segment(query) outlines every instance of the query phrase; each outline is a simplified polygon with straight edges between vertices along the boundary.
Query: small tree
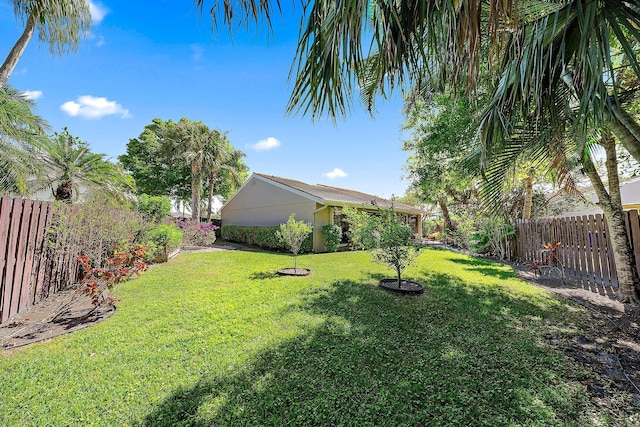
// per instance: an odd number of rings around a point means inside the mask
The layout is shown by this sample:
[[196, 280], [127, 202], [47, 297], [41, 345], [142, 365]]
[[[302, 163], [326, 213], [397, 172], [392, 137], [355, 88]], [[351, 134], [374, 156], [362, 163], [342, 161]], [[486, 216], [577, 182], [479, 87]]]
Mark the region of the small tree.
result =
[[[383, 210], [381, 216], [368, 215], [365, 219], [360, 212], [357, 216], [357, 221], [350, 222], [350, 229], [355, 236], [362, 237], [357, 243], [369, 250], [374, 261], [388, 266], [396, 271], [397, 275], [398, 289], [401, 289], [402, 282], [401, 275], [405, 268], [414, 261], [418, 253], [414, 246], [410, 245], [410, 239], [412, 234], [410, 226], [402, 221], [400, 217], [393, 209]], [[351, 215], [347, 214], [347, 221]]]
[[295, 214], [291, 214], [286, 223], [281, 224], [276, 234], [279, 240], [288, 247], [294, 256], [294, 271], [297, 271], [297, 255], [301, 248], [303, 242], [308, 234], [312, 232], [312, 225], [303, 221], [295, 221]]
[[374, 261], [388, 266], [396, 271], [397, 275], [398, 289], [401, 289], [402, 280], [401, 275], [405, 268], [411, 264], [415, 259], [418, 253], [414, 246], [410, 245], [410, 239], [412, 234], [410, 226], [400, 220], [399, 216], [392, 210], [385, 211], [383, 217], [378, 221], [377, 247], [373, 249], [372, 254]]

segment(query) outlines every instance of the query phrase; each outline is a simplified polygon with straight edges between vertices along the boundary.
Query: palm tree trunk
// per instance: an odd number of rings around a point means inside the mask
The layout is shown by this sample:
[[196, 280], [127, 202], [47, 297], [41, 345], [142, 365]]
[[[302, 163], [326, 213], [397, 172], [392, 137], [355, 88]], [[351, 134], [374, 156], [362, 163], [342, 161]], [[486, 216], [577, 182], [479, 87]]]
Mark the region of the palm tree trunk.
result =
[[640, 125], [625, 109], [614, 106], [612, 109], [612, 114], [613, 116], [608, 122], [609, 127], [615, 134], [618, 139], [628, 152], [633, 156], [635, 160], [640, 162]]
[[533, 192], [532, 183], [532, 177], [530, 173], [525, 180], [526, 185], [523, 216], [523, 219], [531, 219], [532, 201]]
[[602, 209], [607, 222], [607, 230], [609, 234], [616, 267], [618, 282], [618, 297], [621, 302], [635, 304], [640, 303], [637, 286], [639, 280], [637, 268], [628, 236], [624, 220], [624, 214], [622, 206], [614, 141], [610, 132], [604, 132], [601, 142], [606, 151], [606, 166], [609, 183], [609, 191], [608, 193], [590, 158], [584, 161], [584, 169], [592, 184], [598, 198], [598, 204]]
[[208, 204], [208, 211], [207, 218], [209, 223], [211, 221], [212, 213], [212, 206], [213, 198], [214, 186], [217, 179], [217, 176], [218, 172], [216, 171], [212, 171], [210, 172], [209, 183]]
[[73, 196], [73, 183], [70, 181], [65, 181], [58, 185], [54, 193], [55, 200], [59, 201], [63, 201], [64, 203], [71, 204]]
[[0, 68], [0, 88], [4, 86], [17, 64], [33, 35], [35, 30], [36, 20], [36, 12], [34, 9], [30, 14], [26, 22], [24, 31], [23, 32], [14, 45], [4, 62]]
[[200, 204], [201, 186], [202, 182], [200, 174], [201, 170], [201, 166], [197, 160], [192, 161], [191, 174], [191, 179], [192, 201], [192, 219], [198, 223], [200, 222]]

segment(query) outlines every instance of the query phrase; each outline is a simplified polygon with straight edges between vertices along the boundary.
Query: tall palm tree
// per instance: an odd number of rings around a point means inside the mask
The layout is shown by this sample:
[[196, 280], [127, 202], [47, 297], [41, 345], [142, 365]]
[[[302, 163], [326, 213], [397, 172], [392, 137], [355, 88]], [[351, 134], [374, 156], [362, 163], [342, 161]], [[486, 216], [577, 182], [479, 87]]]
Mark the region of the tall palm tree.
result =
[[[503, 71], [492, 100], [483, 119], [479, 135], [486, 169], [493, 170], [494, 192], [506, 165], [512, 164], [513, 157], [528, 152], [540, 160], [553, 158], [552, 165], [556, 168], [565, 164], [563, 160], [573, 155], [590, 179], [606, 217], [619, 279], [620, 299], [625, 302], [640, 303], [639, 277], [624, 223], [618, 180], [617, 162], [613, 139], [608, 130], [613, 131], [621, 142], [636, 159], [640, 161], [640, 127], [635, 120], [624, 108], [625, 89], [618, 76], [622, 69], [640, 79], [640, 65], [637, 58], [640, 42], [640, 1], [621, 2], [605, 0], [572, 0], [552, 13], [531, 20], [518, 27], [511, 37], [505, 51]], [[609, 188], [607, 192], [591, 160], [593, 145], [579, 142], [596, 139], [605, 150]], [[576, 141], [568, 145], [563, 142], [568, 136]], [[518, 45], [519, 54], [514, 54], [511, 45]]]
[[56, 133], [42, 145], [42, 149], [39, 153], [41, 160], [47, 167], [46, 176], [42, 184], [50, 187], [55, 199], [69, 204], [79, 196], [75, 190], [79, 187], [84, 187], [92, 191], [100, 193], [113, 199], [124, 199], [129, 191], [133, 190], [133, 180], [119, 168], [107, 160], [105, 154], [99, 154], [91, 152], [89, 145], [69, 133], [67, 127], [60, 133]]
[[207, 216], [207, 220], [210, 221], [212, 216], [214, 189], [216, 181], [221, 170], [230, 157], [230, 145], [227, 137], [227, 133], [222, 133], [215, 130], [217, 138], [208, 139], [205, 155], [203, 159], [203, 167], [205, 175], [207, 175], [208, 185]]
[[246, 177], [246, 172], [248, 168], [242, 160], [246, 155], [245, 153], [232, 147], [225, 133], [221, 134], [222, 142], [219, 156], [208, 156], [204, 166], [205, 169], [208, 173], [208, 192], [207, 219], [211, 221], [213, 206], [213, 198], [215, 191], [219, 190], [218, 182], [221, 178], [225, 181], [222, 185], [227, 193], [236, 189], [240, 186]]
[[165, 145], [164, 150], [166, 154], [174, 158], [182, 160], [188, 163], [191, 169], [191, 202], [192, 220], [200, 222], [200, 210], [203, 179], [205, 168], [217, 163], [224, 148], [222, 144], [223, 139], [219, 131], [209, 129], [202, 121], [192, 121], [182, 117], [179, 122], [168, 129], [168, 135], [164, 137]]
[[6, 83], [36, 30], [40, 41], [48, 43], [52, 54], [63, 54], [70, 50], [75, 50], [80, 39], [84, 36], [91, 25], [91, 17], [89, 5], [86, 0], [11, 0], [17, 18], [24, 21], [25, 28], [0, 67], [0, 88]]

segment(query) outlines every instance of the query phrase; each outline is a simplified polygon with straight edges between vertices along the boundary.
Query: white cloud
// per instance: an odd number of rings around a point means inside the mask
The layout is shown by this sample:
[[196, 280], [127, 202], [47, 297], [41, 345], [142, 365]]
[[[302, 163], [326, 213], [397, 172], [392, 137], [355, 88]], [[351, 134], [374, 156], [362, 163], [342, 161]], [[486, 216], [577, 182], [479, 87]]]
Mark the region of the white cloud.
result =
[[324, 173], [323, 176], [330, 179], [342, 178], [347, 176], [347, 173], [342, 170], [339, 168], [335, 168], [330, 172]]
[[104, 36], [99, 36], [98, 39], [95, 44], [97, 47], [101, 47], [105, 45], [106, 44]]
[[43, 94], [43, 92], [41, 91], [35, 91], [26, 90], [21, 93], [28, 99], [33, 100], [39, 99]]
[[268, 137], [267, 139], [261, 140], [257, 143], [251, 146], [254, 150], [261, 151], [270, 150], [278, 147], [281, 145], [280, 141], [273, 137]]
[[128, 118], [132, 117], [127, 109], [124, 109], [121, 105], [114, 101], [110, 101], [104, 97], [95, 97], [88, 95], [78, 97], [77, 101], [68, 101], [61, 105], [61, 110], [73, 117], [77, 116], [89, 119], [98, 119], [107, 115], [120, 115], [121, 118]]
[[88, 1], [93, 24], [99, 24], [110, 11], [106, 7], [101, 4], [90, 0]]

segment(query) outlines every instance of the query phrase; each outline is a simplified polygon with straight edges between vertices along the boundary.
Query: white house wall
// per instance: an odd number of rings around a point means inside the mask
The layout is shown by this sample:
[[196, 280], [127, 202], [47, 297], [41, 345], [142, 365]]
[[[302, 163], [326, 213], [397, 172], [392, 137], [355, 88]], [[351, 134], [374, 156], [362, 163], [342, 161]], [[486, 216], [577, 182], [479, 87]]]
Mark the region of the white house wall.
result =
[[291, 214], [295, 213], [296, 220], [302, 220], [314, 224], [314, 212], [316, 208], [316, 202], [252, 176], [248, 183], [222, 208], [221, 213], [222, 225], [259, 226], [269, 226], [278, 225], [285, 222]]

